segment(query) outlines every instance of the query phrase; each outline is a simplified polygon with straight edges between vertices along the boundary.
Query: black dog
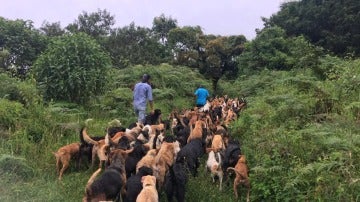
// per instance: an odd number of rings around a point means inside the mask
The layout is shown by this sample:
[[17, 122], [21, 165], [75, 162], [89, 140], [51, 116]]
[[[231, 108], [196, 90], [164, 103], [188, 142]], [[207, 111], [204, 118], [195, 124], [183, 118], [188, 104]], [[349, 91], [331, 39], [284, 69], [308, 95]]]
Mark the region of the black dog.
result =
[[200, 158], [201, 158], [205, 152], [206, 150], [204, 141], [200, 139], [193, 139], [188, 143], [178, 152], [177, 157], [177, 161], [182, 162], [184, 162], [188, 169], [192, 174], [195, 178], [197, 175], [197, 170], [200, 165], [199, 157]]
[[143, 187], [142, 185], [141, 178], [144, 176], [149, 175], [153, 175], [153, 172], [151, 168], [144, 166], [142, 167], [140, 167], [137, 173], [128, 178], [125, 186], [126, 194], [124, 197], [124, 202], [135, 202], [138, 195], [141, 191]]
[[[82, 127], [80, 131], [79, 137], [80, 139], [80, 146], [79, 153], [77, 161], [77, 165], [78, 169], [80, 169], [80, 165], [83, 158], [83, 157], [87, 157], [88, 163], [91, 163], [92, 159], [92, 154], [93, 144], [88, 143], [84, 140], [83, 133], [86, 132], [86, 127]], [[109, 129], [104, 132], [107, 132], [111, 138], [112, 137], [117, 133], [120, 132], [125, 132], [126, 129], [123, 127], [110, 127]], [[105, 134], [104, 136], [94, 136], [90, 138], [94, 140], [94, 141], [98, 141], [103, 139], [105, 138]]]
[[[80, 140], [80, 146], [79, 153], [77, 161], [77, 165], [78, 169], [80, 169], [80, 165], [83, 157], [86, 157], [88, 161], [88, 163], [91, 163], [92, 159], [92, 152], [93, 144], [88, 143], [84, 140], [83, 133], [87, 132], [86, 131], [86, 127], [82, 127], [84, 128], [81, 128], [79, 136]], [[104, 139], [104, 136], [95, 136], [90, 138], [94, 139], [92, 140], [98, 141]]]
[[235, 166], [237, 163], [242, 152], [241, 151], [240, 144], [238, 140], [234, 139], [229, 139], [227, 147], [224, 152], [224, 158], [222, 166], [222, 168], [224, 172], [224, 180], [226, 180], [228, 175], [227, 171], [226, 173], [228, 167], [235, 167]]
[[143, 156], [145, 156], [148, 150], [149, 149], [145, 147], [141, 141], [137, 140], [136, 141], [134, 145], [133, 150], [128, 156], [125, 163], [126, 176], [128, 179], [131, 175], [136, 173], [136, 167], [137, 163], [141, 160]]
[[145, 121], [144, 125], [153, 125], [160, 124], [161, 122], [161, 110], [159, 109], [155, 109], [153, 114], [150, 114], [145, 117]]
[[125, 151], [121, 149], [117, 149], [110, 152], [108, 156], [108, 161], [110, 162], [110, 166], [106, 168], [102, 175], [96, 179], [97, 175], [100, 173], [101, 169], [99, 168], [90, 178], [86, 186], [85, 197], [84, 195], [83, 201], [98, 201], [113, 200], [120, 197], [120, 192], [124, 193], [125, 189], [126, 180], [125, 169], [125, 160], [128, 154], [132, 150]]
[[165, 183], [164, 181], [165, 186], [165, 190], [164, 190], [166, 194], [168, 202], [172, 202], [174, 197], [175, 199], [176, 197], [177, 202], [185, 202], [186, 184], [188, 180], [188, 179], [185, 162], [183, 161], [176, 161], [170, 168], [165, 177]]

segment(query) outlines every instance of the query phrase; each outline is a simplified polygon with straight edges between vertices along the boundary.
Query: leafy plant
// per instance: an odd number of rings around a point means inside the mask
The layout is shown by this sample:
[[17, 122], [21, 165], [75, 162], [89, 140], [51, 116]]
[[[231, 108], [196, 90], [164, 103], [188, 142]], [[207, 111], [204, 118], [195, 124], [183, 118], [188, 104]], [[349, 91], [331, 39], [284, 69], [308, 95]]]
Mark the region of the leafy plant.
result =
[[111, 63], [109, 57], [94, 40], [85, 34], [79, 33], [80, 34], [68, 35], [54, 39], [47, 49], [37, 60], [34, 67], [34, 75], [38, 83], [38, 87], [43, 93], [45, 99], [50, 100], [52, 99], [60, 101], [65, 101], [84, 104], [93, 96], [99, 95], [104, 93], [104, 89], [106, 82], [107, 74]]

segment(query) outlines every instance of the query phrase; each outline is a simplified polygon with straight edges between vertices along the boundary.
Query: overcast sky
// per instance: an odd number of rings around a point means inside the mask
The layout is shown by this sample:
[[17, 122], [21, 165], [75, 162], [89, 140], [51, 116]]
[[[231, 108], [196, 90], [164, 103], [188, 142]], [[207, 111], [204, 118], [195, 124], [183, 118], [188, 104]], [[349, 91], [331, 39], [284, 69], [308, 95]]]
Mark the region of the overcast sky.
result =
[[45, 20], [51, 23], [60, 22], [62, 28], [75, 21], [80, 14], [84, 11], [88, 13], [97, 12], [99, 8], [102, 10], [106, 9], [111, 15], [115, 16], [116, 23], [113, 28], [126, 26], [133, 22], [138, 26], [151, 28], [153, 19], [162, 14], [177, 20], [179, 26], [200, 26], [206, 34], [225, 35], [245, 35], [246, 38], [252, 40], [255, 36], [255, 28], [263, 28], [262, 16], [268, 18], [280, 10], [280, 4], [285, 0], [0, 0], [0, 16], [11, 20], [20, 19], [33, 21], [36, 28], [39, 28]]

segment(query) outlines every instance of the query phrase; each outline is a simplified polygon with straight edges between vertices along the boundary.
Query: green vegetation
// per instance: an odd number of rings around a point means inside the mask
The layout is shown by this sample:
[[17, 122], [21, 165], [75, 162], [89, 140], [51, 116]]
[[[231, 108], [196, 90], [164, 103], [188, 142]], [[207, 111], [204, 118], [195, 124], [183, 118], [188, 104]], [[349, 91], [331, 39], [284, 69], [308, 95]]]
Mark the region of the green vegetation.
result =
[[[241, 114], [238, 120], [230, 126], [231, 135], [241, 140], [243, 153], [248, 156], [252, 188], [251, 201], [267, 200], [298, 200], [302, 201], [325, 200], [356, 201], [360, 196], [359, 150], [360, 142], [358, 125], [360, 120], [358, 99], [360, 82], [348, 75], [359, 75], [356, 67], [360, 61], [339, 60], [329, 56], [323, 59], [319, 68], [328, 69], [329, 78], [333, 78], [333, 72], [347, 66], [347, 71], [341, 71], [336, 79], [319, 80], [314, 71], [307, 69], [288, 71], [274, 71], [264, 70], [255, 75], [240, 78], [233, 81], [220, 81], [220, 88], [231, 96], [246, 95], [249, 105]], [[89, 126], [90, 134], [103, 134], [103, 128], [107, 126], [111, 120], [118, 119], [125, 125], [135, 120], [131, 106], [131, 92], [129, 85], [134, 84], [143, 72], [149, 72], [153, 77], [154, 85], [155, 107], [163, 110], [166, 117], [172, 109], [190, 108], [193, 104], [192, 92], [198, 82], [211, 87], [211, 82], [206, 81], [201, 75], [185, 67], [175, 67], [168, 65], [147, 67], [137, 66], [120, 70], [114, 70], [112, 81], [108, 83], [108, 92], [91, 100], [88, 108], [66, 103], [50, 103], [46, 105], [37, 104], [31, 107], [23, 107], [19, 102], [2, 100], [1, 105], [15, 113], [3, 113], [7, 118], [1, 118], [1, 153], [8, 155], [1, 158], [22, 159], [14, 168], [15, 174], [4, 171], [1, 165], [1, 179], [11, 181], [10, 185], [1, 189], [1, 196], [6, 201], [12, 199], [38, 201], [46, 200], [51, 201], [75, 201], [81, 199], [86, 181], [93, 171], [83, 168], [77, 172], [73, 164], [66, 173], [62, 182], [58, 182], [55, 172], [55, 160], [51, 152], [56, 150], [61, 146], [78, 140], [79, 126], [88, 118], [94, 119]], [[231, 183], [219, 194], [217, 184], [213, 184], [201, 165], [199, 178], [189, 178], [187, 200], [233, 201]], [[15, 190], [21, 188], [21, 194]], [[27, 118], [31, 116], [31, 123]], [[39, 139], [30, 138], [35, 136]]]
[[[360, 22], [353, 12], [360, 4], [355, 0], [343, 1], [345, 6], [337, 6], [340, 1], [302, 1], [284, 2], [280, 12], [265, 20], [265, 29], [258, 30], [257, 37], [249, 42], [242, 36], [221, 36], [205, 35], [199, 27], [178, 27], [176, 20], [163, 16], [155, 18], [152, 29], [130, 25], [123, 28], [112, 29], [113, 17], [105, 11], [89, 14], [85, 12], [73, 23], [62, 29], [58, 23], [47, 23], [39, 30], [35, 29], [29, 21], [0, 19], [0, 63], [0, 201], [80, 201], [83, 195], [85, 184], [94, 170], [88, 170], [84, 164], [78, 172], [73, 165], [66, 171], [62, 181], [58, 182], [55, 170], [55, 158], [52, 153], [65, 144], [79, 141], [79, 129], [87, 119], [93, 119], [88, 124], [89, 134], [104, 135], [104, 129], [116, 119], [125, 126], [136, 120], [132, 107], [132, 87], [145, 72], [151, 75], [154, 88], [155, 108], [161, 109], [165, 120], [172, 110], [190, 108], [194, 106], [193, 92], [200, 83], [208, 88], [212, 96], [223, 95], [240, 98], [245, 97], [249, 104], [229, 127], [230, 135], [240, 140], [243, 153], [247, 156], [251, 185], [251, 201], [360, 201], [360, 66], [358, 37], [360, 31], [349, 22]], [[204, 171], [205, 155], [197, 178], [191, 177], [187, 187], [186, 201], [234, 201], [231, 182], [225, 183], [223, 192], [219, 192], [217, 184], [213, 184], [209, 174]], [[242, 188], [239, 201], [245, 201], [244, 192]], [[340, 30], [350, 31], [345, 36]], [[167, 201], [162, 193], [161, 201]], [[332, 31], [329, 27], [338, 27]]]

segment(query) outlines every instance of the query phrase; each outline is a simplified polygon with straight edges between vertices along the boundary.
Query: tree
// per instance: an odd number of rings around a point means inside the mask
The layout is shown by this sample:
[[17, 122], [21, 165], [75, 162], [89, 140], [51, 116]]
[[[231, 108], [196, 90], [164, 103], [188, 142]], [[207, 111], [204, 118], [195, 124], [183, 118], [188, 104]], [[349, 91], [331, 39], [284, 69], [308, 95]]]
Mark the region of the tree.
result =
[[236, 78], [238, 74], [238, 63], [236, 57], [240, 55], [244, 48], [244, 43], [246, 42], [246, 38], [241, 35], [236, 36], [227, 36], [229, 37], [219, 36], [214, 38], [214, 36], [210, 36], [209, 39], [205, 45], [205, 49], [201, 53], [200, 61], [200, 65], [199, 69], [201, 73], [212, 80], [212, 83], [214, 92], [217, 92], [217, 84], [220, 79], [224, 76], [228, 78]]
[[67, 101], [82, 104], [86, 103], [93, 96], [99, 95], [103, 93], [106, 82], [108, 69], [111, 65], [111, 61], [108, 55], [104, 52], [96, 41], [84, 33], [77, 33], [79, 34], [67, 35], [59, 38], [55, 38], [43, 54], [42, 53], [35, 63], [34, 76], [37, 81], [39, 89], [43, 92], [44, 98], [48, 100], [52, 99], [62, 101]]
[[319, 62], [319, 57], [321, 54], [322, 50], [308, 42], [303, 36], [293, 37], [287, 37], [285, 31], [279, 27], [268, 27], [258, 32], [256, 38], [252, 41], [245, 44], [245, 50], [238, 59], [239, 59], [240, 68], [243, 73], [254, 71], [262, 70], [266, 68], [273, 70], [290, 70], [296, 68], [315, 68]]
[[144, 27], [136, 26], [133, 22], [128, 26], [127, 26], [113, 30], [103, 46], [109, 51], [114, 65], [119, 68], [124, 68], [130, 65], [140, 64], [144, 65], [149, 64], [159, 64], [165, 61], [167, 57], [165, 49], [152, 34], [150, 29]]
[[34, 29], [32, 21], [15, 20], [15, 21], [10, 20], [0, 17], [0, 48], [2, 52], [2, 62], [1, 67], [6, 71], [11, 72], [12, 76], [15, 76], [21, 78], [25, 78], [27, 73], [38, 56], [47, 46], [47, 37], [40, 34], [38, 30]]
[[200, 38], [203, 34], [202, 30], [200, 26], [193, 27], [189, 26], [185, 26], [180, 28], [180, 27], [170, 30], [168, 38], [169, 47], [172, 51], [174, 55], [173, 60], [172, 58], [172, 63], [178, 65], [184, 65], [195, 68], [199, 66], [197, 62], [199, 58], [199, 53], [201, 49]]
[[268, 20], [264, 21], [266, 26], [278, 26], [284, 29], [289, 36], [305, 36], [309, 41], [330, 51], [338, 55], [344, 56], [348, 53], [358, 56], [360, 55], [360, 14], [359, 16], [360, 5], [358, 0], [347, 0], [343, 1], [335, 0], [328, 0], [324, 1], [316, 0], [303, 0], [301, 1], [294, 1], [283, 3], [279, 12], [271, 16]]
[[93, 37], [98, 39], [100, 37], [109, 35], [111, 31], [111, 27], [115, 24], [114, 16], [110, 15], [110, 13], [105, 10], [102, 10], [98, 9], [98, 11], [93, 13], [88, 14], [87, 12], [83, 11], [83, 13], [79, 15], [77, 21], [76, 19], [74, 23], [68, 25], [66, 28], [69, 32], [74, 33], [83, 32]]
[[60, 36], [64, 34], [65, 32], [61, 27], [60, 22], [50, 23], [46, 21], [45, 20], [40, 28], [40, 29], [45, 35], [51, 37]]
[[177, 20], [170, 17], [166, 18], [164, 14], [162, 14], [158, 17], [156, 17], [153, 19], [153, 23], [152, 30], [159, 39], [161, 40], [162, 44], [166, 44], [167, 38], [169, 33], [171, 29], [173, 29], [177, 27]]
[[172, 29], [169, 34], [169, 44], [174, 54], [174, 64], [185, 65], [198, 69], [201, 74], [212, 80], [213, 89], [216, 93], [218, 81], [224, 76], [229, 77], [237, 75], [237, 61], [235, 60], [236, 56], [240, 55], [243, 49], [243, 46], [246, 41], [245, 37], [241, 35], [237, 36], [230, 36], [226, 37], [210, 35], [204, 35], [200, 27], [191, 27], [187, 26], [185, 27]]

